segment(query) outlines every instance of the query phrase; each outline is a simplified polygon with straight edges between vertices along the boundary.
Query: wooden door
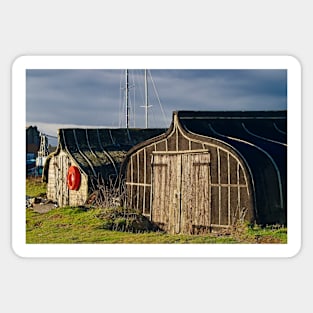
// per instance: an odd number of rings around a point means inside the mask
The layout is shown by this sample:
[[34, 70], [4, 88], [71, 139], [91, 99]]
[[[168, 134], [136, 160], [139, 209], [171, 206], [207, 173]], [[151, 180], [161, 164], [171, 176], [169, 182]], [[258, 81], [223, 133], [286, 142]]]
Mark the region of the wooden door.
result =
[[180, 155], [164, 154], [157, 154], [153, 156], [152, 171], [152, 203], [151, 207], [152, 209], [151, 216], [153, 221], [155, 222], [164, 230], [171, 233], [179, 233], [180, 229], [179, 227], [180, 219], [179, 209], [180, 205], [181, 162]]
[[171, 233], [192, 233], [194, 227], [201, 226], [209, 226], [210, 222], [210, 204], [209, 179], [210, 174], [209, 169], [209, 153], [162, 153], [160, 154], [154, 154], [152, 164], [152, 202], [151, 206], [152, 210], [151, 215], [152, 220], [158, 224], [164, 230]]
[[181, 198], [181, 232], [190, 234], [210, 228], [211, 220], [210, 170], [210, 155], [207, 153], [200, 153], [196, 154], [182, 154], [182, 167]]
[[67, 184], [67, 174], [69, 166], [69, 160], [67, 156], [63, 154], [60, 154], [58, 158], [58, 166], [55, 166], [56, 171], [56, 199], [60, 207], [64, 206], [69, 205], [69, 190]]

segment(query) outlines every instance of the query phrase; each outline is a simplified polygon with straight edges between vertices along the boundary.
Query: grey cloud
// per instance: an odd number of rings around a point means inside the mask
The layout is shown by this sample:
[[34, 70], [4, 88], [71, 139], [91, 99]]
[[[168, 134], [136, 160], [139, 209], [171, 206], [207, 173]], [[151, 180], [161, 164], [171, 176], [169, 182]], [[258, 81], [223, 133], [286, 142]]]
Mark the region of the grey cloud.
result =
[[[173, 110], [275, 110], [287, 108], [287, 73], [283, 70], [151, 70], [152, 76], [165, 113], [165, 121], [152, 84], [149, 84], [150, 116], [151, 127], [166, 127], [171, 119]], [[55, 124], [99, 125], [115, 127], [125, 125], [125, 112], [123, 94], [124, 70], [102, 70], [27, 70], [27, 77], [26, 114], [27, 121]], [[143, 90], [143, 70], [130, 70], [130, 98], [132, 106], [131, 111], [132, 117], [135, 113], [135, 126], [144, 128]], [[132, 99], [135, 93], [136, 99]]]

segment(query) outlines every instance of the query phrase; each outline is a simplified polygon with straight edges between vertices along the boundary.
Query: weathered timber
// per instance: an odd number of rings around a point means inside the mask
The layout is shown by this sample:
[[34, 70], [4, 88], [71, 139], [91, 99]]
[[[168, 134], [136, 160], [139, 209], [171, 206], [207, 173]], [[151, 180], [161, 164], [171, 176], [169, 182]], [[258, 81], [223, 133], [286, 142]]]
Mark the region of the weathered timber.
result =
[[[249, 222], [286, 224], [286, 170], [287, 144], [282, 129], [286, 130], [286, 112], [185, 112], [174, 112], [172, 124], [166, 133], [137, 145], [129, 151], [123, 163], [121, 173], [125, 174], [128, 198], [128, 207], [141, 211], [162, 229], [172, 233], [193, 233], [210, 231], [217, 227], [230, 227], [243, 217]], [[260, 134], [263, 127], [265, 131], [264, 136]], [[278, 125], [282, 128], [277, 131]]]

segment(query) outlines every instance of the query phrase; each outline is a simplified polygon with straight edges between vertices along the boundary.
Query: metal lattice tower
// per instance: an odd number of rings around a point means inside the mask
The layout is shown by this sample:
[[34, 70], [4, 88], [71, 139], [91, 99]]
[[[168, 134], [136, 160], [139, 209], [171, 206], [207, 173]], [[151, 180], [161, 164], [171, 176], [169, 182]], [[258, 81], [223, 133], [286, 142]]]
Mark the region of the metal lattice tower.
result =
[[40, 134], [40, 146], [38, 152], [38, 157], [45, 157], [49, 155], [48, 144], [48, 140], [45, 134], [41, 133]]

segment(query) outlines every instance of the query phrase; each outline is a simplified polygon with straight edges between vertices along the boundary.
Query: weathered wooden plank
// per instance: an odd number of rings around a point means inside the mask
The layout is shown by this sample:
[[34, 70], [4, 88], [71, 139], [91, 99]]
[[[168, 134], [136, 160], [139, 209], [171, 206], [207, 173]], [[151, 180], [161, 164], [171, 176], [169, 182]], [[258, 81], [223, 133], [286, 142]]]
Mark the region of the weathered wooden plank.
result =
[[231, 185], [227, 184], [218, 184], [212, 183], [211, 186], [218, 187], [234, 187], [232, 186], [239, 187], [247, 187], [247, 185], [245, 184], [229, 184]]
[[135, 200], [134, 207], [141, 208], [145, 215], [149, 215], [152, 220], [160, 224], [167, 232], [187, 232], [198, 231], [202, 226], [208, 231], [211, 227], [232, 225], [234, 212], [243, 202], [247, 196], [244, 191], [248, 189], [246, 174], [239, 158], [224, 147], [217, 144], [189, 138], [176, 129], [165, 139], [154, 142], [132, 155], [130, 162], [131, 180], [126, 183], [132, 193], [131, 198]]
[[[133, 168], [133, 156], [131, 156], [130, 161], [130, 172], [131, 182], [132, 184], [134, 182], [133, 171], [134, 173]], [[133, 208], [133, 185], [131, 184], [130, 193], [130, 207]]]
[[218, 224], [221, 224], [221, 185], [221, 167], [220, 154], [220, 150], [221, 149], [217, 148], [217, 160], [218, 164], [217, 164], [218, 182]]
[[153, 156], [154, 155], [158, 155], [175, 154], [190, 154], [203, 153], [207, 153], [209, 152], [208, 149], [197, 149], [195, 150], [188, 150], [172, 151], [152, 151]]
[[147, 172], [146, 163], [146, 151], [144, 148], [143, 153], [143, 168], [144, 172], [143, 183], [143, 199], [142, 212], [144, 213], [146, 210], [146, 175], [147, 177], [146, 170]]
[[231, 154], [227, 153], [227, 174], [228, 190], [227, 188], [228, 194], [228, 225], [232, 224], [231, 223], [231, 207], [230, 190], [230, 183], [231, 185], [230, 176], [230, 155]]
[[138, 186], [151, 187], [151, 184], [140, 183], [134, 182], [126, 182], [126, 185], [132, 186], [130, 185], [134, 186]]
[[[139, 184], [140, 180], [140, 168], [139, 157], [139, 153], [137, 153], [137, 168], [136, 166], [137, 174], [137, 181]], [[139, 210], [140, 196], [140, 189], [138, 185], [136, 192], [136, 209]]]
[[241, 164], [237, 163], [237, 208], [239, 208], [240, 210], [241, 205], [241, 201], [240, 188], [239, 183], [240, 185], [240, 165]]
[[182, 169], [181, 206], [181, 232], [186, 233], [193, 233], [195, 226], [205, 226], [209, 227], [210, 202], [209, 191], [209, 181], [208, 177], [209, 173], [209, 161], [210, 157], [209, 154], [184, 154], [182, 163], [183, 165]]

